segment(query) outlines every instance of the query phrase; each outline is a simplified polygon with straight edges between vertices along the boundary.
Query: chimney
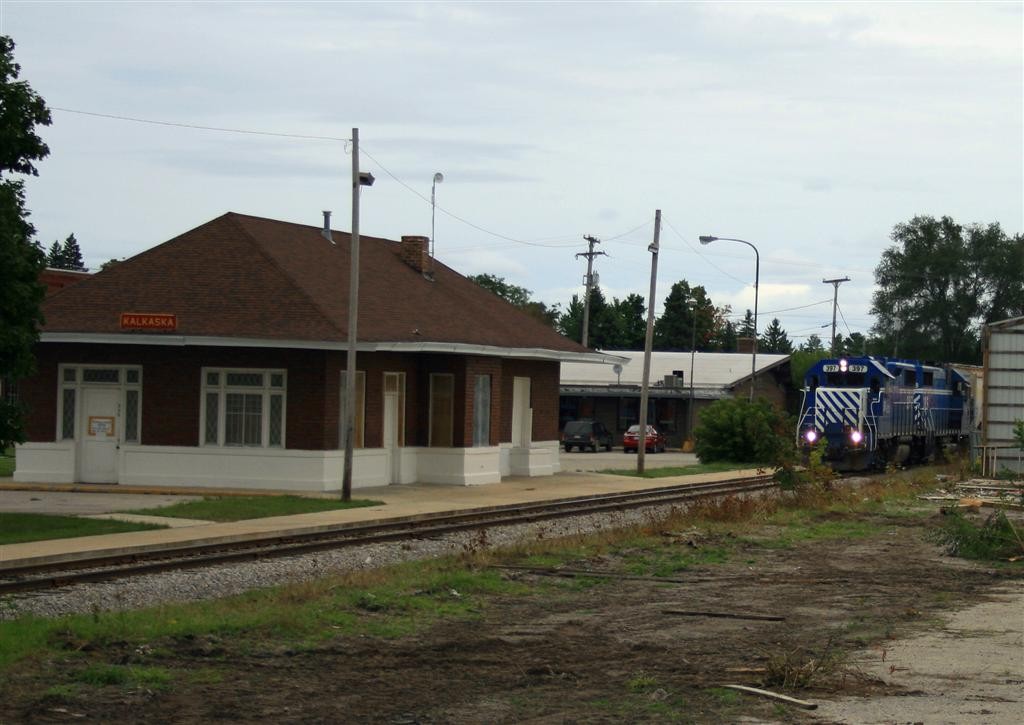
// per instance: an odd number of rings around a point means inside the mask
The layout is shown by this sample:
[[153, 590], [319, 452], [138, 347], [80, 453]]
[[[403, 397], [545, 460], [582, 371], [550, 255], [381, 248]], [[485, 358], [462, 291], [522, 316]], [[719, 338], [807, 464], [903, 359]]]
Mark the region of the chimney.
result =
[[333, 240], [330, 225], [330, 220], [332, 212], [328, 210], [323, 210], [323, 228], [321, 232], [322, 236], [333, 244]]
[[737, 352], [743, 354], [753, 354], [754, 350], [754, 338], [750, 337], [738, 337], [736, 342], [737, 344]]
[[428, 248], [429, 238], [425, 236], [401, 236], [401, 257], [404, 262], [414, 269], [422, 274], [427, 275], [430, 271], [428, 256]]

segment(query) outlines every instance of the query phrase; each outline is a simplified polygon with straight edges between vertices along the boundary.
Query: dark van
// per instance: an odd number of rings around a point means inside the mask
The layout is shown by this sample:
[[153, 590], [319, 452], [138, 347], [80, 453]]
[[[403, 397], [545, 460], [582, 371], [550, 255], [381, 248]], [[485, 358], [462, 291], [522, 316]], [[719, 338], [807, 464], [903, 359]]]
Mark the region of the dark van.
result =
[[566, 452], [570, 452], [575, 445], [582, 451], [588, 448], [596, 452], [598, 447], [602, 446], [606, 451], [610, 451], [612, 447], [613, 437], [611, 433], [600, 421], [588, 420], [569, 421], [563, 430], [562, 444]]

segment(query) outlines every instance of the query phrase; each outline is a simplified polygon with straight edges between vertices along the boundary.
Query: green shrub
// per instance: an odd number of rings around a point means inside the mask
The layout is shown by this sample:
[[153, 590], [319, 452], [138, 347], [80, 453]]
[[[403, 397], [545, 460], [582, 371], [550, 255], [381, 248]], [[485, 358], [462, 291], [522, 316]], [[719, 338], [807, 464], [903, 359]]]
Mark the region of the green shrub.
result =
[[793, 428], [784, 412], [762, 399], [751, 403], [745, 399], [726, 399], [717, 401], [705, 410], [695, 431], [695, 452], [702, 463], [721, 461], [745, 462], [778, 465], [791, 461], [794, 449]]

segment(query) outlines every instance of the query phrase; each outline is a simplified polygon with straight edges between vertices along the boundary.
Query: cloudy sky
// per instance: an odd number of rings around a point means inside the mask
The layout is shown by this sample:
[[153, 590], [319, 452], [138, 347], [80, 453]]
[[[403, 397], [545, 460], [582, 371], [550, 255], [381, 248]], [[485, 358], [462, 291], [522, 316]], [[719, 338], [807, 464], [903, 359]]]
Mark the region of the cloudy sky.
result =
[[[537, 300], [563, 304], [583, 285], [585, 233], [605, 240], [595, 268], [609, 297], [648, 291], [654, 211], [664, 211], [657, 305], [679, 278], [705, 286], [715, 304], [753, 307], [754, 258], [750, 248], [727, 241], [700, 247], [699, 234], [745, 238], [761, 255], [760, 296], [761, 328], [777, 315], [796, 342], [830, 333], [832, 288], [822, 278], [851, 277], [840, 289], [840, 332], [867, 331], [874, 268], [895, 224], [919, 214], [949, 215], [961, 222], [999, 222], [1010, 233], [1024, 232], [1024, 16], [1021, 3], [814, 3], [44, 2], [0, 0], [0, 32], [14, 37], [22, 75], [53, 108], [53, 125], [42, 132], [52, 151], [28, 189], [32, 219], [45, 246], [74, 232], [90, 266], [137, 253], [229, 210], [318, 225], [324, 208], [335, 211], [335, 229], [349, 229], [351, 156], [343, 140], [360, 128], [362, 166], [379, 180], [362, 195], [361, 229], [371, 235], [430, 234], [430, 181], [438, 170], [436, 238], [437, 257], [463, 274], [492, 273], [532, 290]], [[259, 132], [269, 135], [157, 125], [88, 114]]]

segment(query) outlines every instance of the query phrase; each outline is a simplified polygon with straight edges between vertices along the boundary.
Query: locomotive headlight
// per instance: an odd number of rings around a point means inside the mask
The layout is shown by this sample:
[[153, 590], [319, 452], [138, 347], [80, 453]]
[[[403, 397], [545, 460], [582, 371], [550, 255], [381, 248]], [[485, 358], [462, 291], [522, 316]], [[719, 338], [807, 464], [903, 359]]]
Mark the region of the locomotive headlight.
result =
[[857, 445], [861, 443], [863, 439], [863, 435], [861, 431], [854, 429], [850, 434], [850, 438], [853, 444]]
[[805, 440], [812, 445], [818, 438], [818, 434], [816, 430], [812, 428], [805, 431], [804, 436]]
[[848, 361], [845, 359], [840, 359], [839, 363], [839, 367], [841, 372], [847, 372], [848, 366]]

